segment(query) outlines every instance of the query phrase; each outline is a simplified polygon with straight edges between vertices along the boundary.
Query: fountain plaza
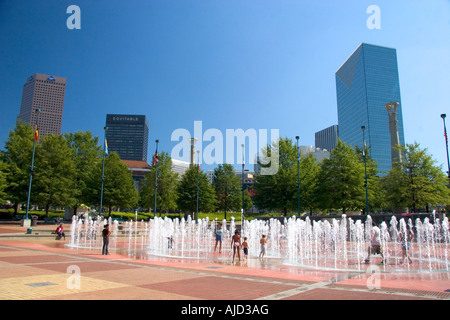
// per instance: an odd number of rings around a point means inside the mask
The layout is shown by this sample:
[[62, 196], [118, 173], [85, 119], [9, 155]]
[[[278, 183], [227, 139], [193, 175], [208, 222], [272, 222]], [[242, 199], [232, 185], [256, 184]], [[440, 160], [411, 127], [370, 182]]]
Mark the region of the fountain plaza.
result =
[[[101, 300], [105, 299], [190, 300], [330, 300], [450, 300], [449, 222], [446, 217], [425, 216], [420, 219], [392, 217], [389, 221], [380, 223], [382, 248], [386, 261], [382, 263], [381, 255], [371, 255], [369, 263], [365, 262], [374, 215], [358, 219], [353, 216], [316, 220], [310, 217], [244, 221], [241, 226], [232, 219], [228, 222], [208, 219], [193, 220], [189, 216], [185, 219], [153, 218], [148, 221], [119, 222], [111, 219], [92, 220], [89, 216], [74, 216], [72, 221], [65, 225], [66, 239], [55, 240], [54, 225], [38, 225], [31, 232], [17, 225], [0, 223], [0, 299]], [[242, 237], [248, 237], [249, 255], [247, 260], [232, 260], [231, 237], [237, 229]], [[105, 224], [111, 225], [109, 255], [102, 255], [102, 230]], [[412, 263], [402, 259], [403, 236], [409, 230], [414, 233], [408, 250]], [[219, 223], [223, 230], [222, 250], [215, 250], [215, 234]], [[261, 260], [259, 239], [265, 234], [268, 240], [266, 255]]]

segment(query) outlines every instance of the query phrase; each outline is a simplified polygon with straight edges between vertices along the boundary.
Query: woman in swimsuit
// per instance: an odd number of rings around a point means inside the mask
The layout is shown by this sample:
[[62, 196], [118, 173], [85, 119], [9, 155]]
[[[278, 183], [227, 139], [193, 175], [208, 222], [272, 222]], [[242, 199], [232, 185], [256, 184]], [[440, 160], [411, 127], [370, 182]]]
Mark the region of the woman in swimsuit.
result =
[[233, 264], [234, 262], [234, 261], [236, 253], [238, 254], [239, 261], [241, 260], [240, 257], [241, 238], [237, 230], [236, 229], [234, 236], [232, 238], [231, 245], [233, 248]]

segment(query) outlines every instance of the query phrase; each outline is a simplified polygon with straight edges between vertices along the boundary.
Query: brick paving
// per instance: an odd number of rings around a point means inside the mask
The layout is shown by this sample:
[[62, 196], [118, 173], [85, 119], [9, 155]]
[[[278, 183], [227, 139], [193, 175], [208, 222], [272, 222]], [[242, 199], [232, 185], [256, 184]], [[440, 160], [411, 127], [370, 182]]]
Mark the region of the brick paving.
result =
[[[267, 259], [262, 262], [256, 257], [250, 257], [248, 263], [232, 263], [226, 260], [199, 261], [151, 257], [142, 258], [117, 252], [104, 257], [99, 250], [74, 249], [66, 245], [70, 240], [56, 240], [51, 236], [26, 235], [26, 228], [15, 225], [0, 226], [0, 300], [148, 300], [193, 301], [197, 300], [210, 301], [254, 301], [321, 300], [450, 300], [450, 289], [449, 272], [421, 273], [382, 273], [376, 275], [364, 272], [325, 271], [289, 266]], [[52, 231], [55, 226], [38, 226]]]

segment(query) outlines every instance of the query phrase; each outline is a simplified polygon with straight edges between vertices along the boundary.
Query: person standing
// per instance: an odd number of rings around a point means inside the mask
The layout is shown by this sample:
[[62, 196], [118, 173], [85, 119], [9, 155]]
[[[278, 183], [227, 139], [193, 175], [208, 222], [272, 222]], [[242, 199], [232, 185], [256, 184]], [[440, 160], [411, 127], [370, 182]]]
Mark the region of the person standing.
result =
[[232, 236], [231, 245], [233, 249], [233, 263], [234, 263], [236, 252], [237, 254], [240, 262], [240, 254], [241, 242], [241, 238], [238, 231], [236, 230], [234, 235]]
[[244, 260], [247, 260], [248, 262], [248, 253], [249, 245], [247, 241], [247, 237], [244, 237], [244, 240], [242, 244], [244, 255]]
[[102, 232], [103, 241], [102, 254], [103, 255], [109, 255], [108, 246], [109, 248], [109, 238], [111, 233], [109, 228], [109, 224], [106, 224]]
[[214, 252], [216, 252], [217, 246], [219, 243], [219, 253], [221, 253], [222, 245], [222, 226], [223, 225], [219, 224], [216, 230], [216, 239]]
[[265, 235], [262, 235], [262, 237], [260, 241], [261, 249], [259, 257], [262, 258], [263, 258], [266, 252], [266, 249], [267, 239]]

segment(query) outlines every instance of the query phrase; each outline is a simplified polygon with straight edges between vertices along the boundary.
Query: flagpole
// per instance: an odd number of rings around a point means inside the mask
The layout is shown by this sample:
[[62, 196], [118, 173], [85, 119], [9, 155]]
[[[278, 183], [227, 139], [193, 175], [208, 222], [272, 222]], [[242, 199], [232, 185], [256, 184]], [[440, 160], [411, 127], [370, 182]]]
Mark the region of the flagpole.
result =
[[441, 118], [443, 119], [444, 129], [444, 133], [446, 145], [447, 157], [447, 166], [448, 168], [447, 175], [449, 179], [449, 186], [450, 184], [450, 166], [449, 157], [448, 142], [448, 138], [447, 133], [446, 126], [445, 122], [446, 114], [441, 114]]
[[105, 126], [104, 128], [105, 132], [104, 139], [104, 148], [102, 164], [102, 168], [101, 183], [101, 191], [100, 206], [99, 211], [100, 217], [102, 214], [102, 206], [103, 198], [104, 180], [104, 175], [105, 159], [106, 155], [108, 151], [107, 151], [106, 132], [108, 129], [109, 128]]
[[156, 140], [156, 149], [155, 154], [153, 158], [153, 162], [155, 169], [155, 181], [154, 185], [155, 189], [154, 196], [154, 217], [156, 218], [157, 199], [157, 171], [158, 155], [157, 150], [158, 152], [158, 146], [159, 140]]
[[366, 156], [366, 152], [365, 133], [365, 126], [361, 126], [361, 127], [363, 134], [363, 154], [364, 158], [365, 174], [364, 182], [366, 197], [366, 213], [364, 214], [368, 215], [369, 213], [368, 191], [368, 182]]
[[35, 135], [33, 145], [32, 160], [30, 170], [30, 175], [28, 193], [26, 211], [25, 220], [28, 220], [28, 216], [30, 200], [32, 182], [32, 178], [34, 173], [34, 165], [35, 151], [35, 147], [38, 136], [38, 123], [39, 113], [41, 112], [40, 108], [35, 110], [36, 116], [36, 122]]

